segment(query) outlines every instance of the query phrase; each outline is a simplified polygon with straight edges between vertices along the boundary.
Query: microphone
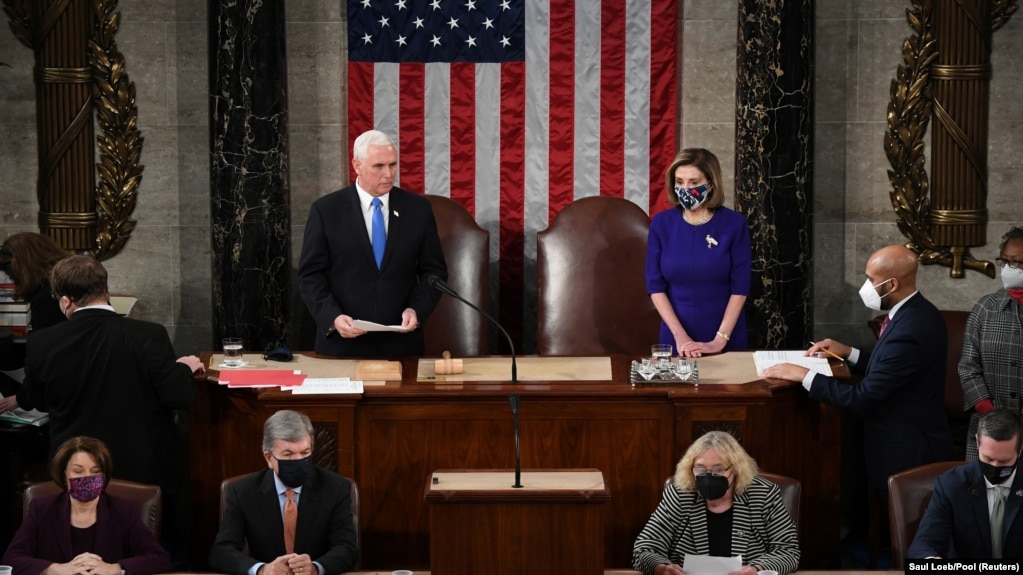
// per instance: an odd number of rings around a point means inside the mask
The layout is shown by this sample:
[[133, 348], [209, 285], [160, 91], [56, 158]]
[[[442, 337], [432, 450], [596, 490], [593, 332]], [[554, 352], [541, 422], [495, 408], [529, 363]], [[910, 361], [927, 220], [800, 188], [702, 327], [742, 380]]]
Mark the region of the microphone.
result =
[[499, 322], [486, 312], [461, 296], [451, 288], [441, 279], [433, 274], [426, 275], [426, 283], [435, 289], [454, 298], [468, 306], [482, 315], [497, 327], [505, 336], [511, 351], [511, 383], [517, 386], [517, 371], [515, 351], [514, 345], [512, 339], [508, 333]]
[[515, 445], [515, 483], [511, 486], [514, 488], [522, 488], [521, 479], [520, 439], [519, 428], [519, 418], [518, 413], [520, 402], [520, 396], [516, 393], [509, 394], [509, 400], [513, 417]]
[[[485, 317], [499, 329], [505, 336], [511, 351], [511, 383], [517, 386], [517, 367], [513, 341], [509, 334], [497, 320], [477, 306], [462, 297], [445, 283], [442, 279], [433, 274], [428, 274], [425, 279], [427, 284], [439, 291], [465, 304]], [[509, 400], [513, 416], [515, 443], [515, 483], [512, 488], [522, 488], [520, 479], [521, 473], [519, 422], [518, 412], [520, 404], [520, 396], [516, 393], [509, 394]]]

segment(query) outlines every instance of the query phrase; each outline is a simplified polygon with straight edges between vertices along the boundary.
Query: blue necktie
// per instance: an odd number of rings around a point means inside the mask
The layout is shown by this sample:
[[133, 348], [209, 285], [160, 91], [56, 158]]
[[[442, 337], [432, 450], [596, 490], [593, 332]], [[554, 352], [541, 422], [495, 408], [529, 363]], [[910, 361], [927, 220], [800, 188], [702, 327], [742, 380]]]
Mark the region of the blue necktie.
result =
[[380, 270], [385, 249], [386, 237], [384, 218], [382, 210], [382, 201], [378, 198], [373, 198], [371, 204], [373, 208], [372, 224], [371, 229], [371, 237], [373, 252], [378, 269]]

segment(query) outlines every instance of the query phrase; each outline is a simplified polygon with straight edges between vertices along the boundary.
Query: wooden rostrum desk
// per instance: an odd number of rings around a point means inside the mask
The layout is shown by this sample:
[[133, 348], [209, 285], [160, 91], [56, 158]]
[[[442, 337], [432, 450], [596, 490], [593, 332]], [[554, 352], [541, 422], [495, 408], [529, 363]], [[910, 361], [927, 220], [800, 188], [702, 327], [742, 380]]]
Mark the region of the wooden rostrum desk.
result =
[[[361, 492], [361, 569], [430, 569], [429, 509], [423, 498], [423, 484], [438, 469], [509, 469], [514, 467], [513, 422], [508, 400], [509, 392], [519, 393], [522, 469], [594, 469], [602, 471], [612, 499], [604, 507], [604, 565], [609, 568], [629, 566], [634, 540], [660, 500], [666, 478], [673, 474], [677, 461], [695, 438], [712, 429], [732, 432], [764, 470], [793, 477], [802, 481], [801, 536], [802, 568], [837, 568], [839, 533], [839, 416], [835, 409], [810, 399], [798, 383], [757, 380], [750, 351], [700, 358], [700, 385], [633, 386], [627, 382], [631, 357], [615, 356], [600, 358], [518, 357], [519, 384], [510, 385], [510, 360], [506, 357], [466, 358], [465, 375], [421, 382], [420, 375], [432, 375], [433, 358], [403, 360], [403, 380], [366, 386], [363, 395], [293, 395], [275, 388], [229, 388], [218, 384], [215, 365], [199, 389], [190, 413], [191, 437], [192, 552], [194, 569], [204, 567], [219, 522], [220, 482], [228, 477], [264, 468], [261, 447], [263, 421], [278, 409], [293, 409], [309, 415], [315, 427], [314, 458], [319, 465], [356, 480]], [[296, 362], [269, 365], [274, 369], [299, 369], [313, 377], [354, 375], [355, 360], [319, 359], [312, 353], [296, 355]], [[268, 364], [249, 354], [254, 367]], [[211, 354], [202, 355], [209, 366]]]

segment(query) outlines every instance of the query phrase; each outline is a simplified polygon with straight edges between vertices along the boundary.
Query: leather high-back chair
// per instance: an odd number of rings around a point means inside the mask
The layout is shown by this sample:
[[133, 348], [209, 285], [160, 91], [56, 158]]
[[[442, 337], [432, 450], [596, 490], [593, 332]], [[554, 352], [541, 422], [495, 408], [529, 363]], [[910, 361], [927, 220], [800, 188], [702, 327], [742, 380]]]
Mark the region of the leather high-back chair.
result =
[[[489, 232], [480, 228], [469, 212], [459, 203], [446, 197], [426, 194], [426, 198], [431, 202], [448, 271], [447, 284], [457, 293], [483, 310], [488, 308]], [[440, 356], [443, 351], [450, 351], [453, 357], [476, 356], [488, 354], [488, 322], [483, 316], [464, 304], [444, 295], [424, 326], [425, 352], [427, 356]]]
[[538, 291], [538, 353], [545, 355], [597, 355], [610, 354], [649, 355], [651, 345], [658, 341], [659, 317], [647, 293], [645, 275], [646, 249], [650, 219], [640, 207], [625, 199], [600, 196], [577, 200], [562, 210], [545, 230], [538, 233], [537, 257]]
[[947, 461], [928, 464], [900, 472], [889, 477], [888, 481], [889, 495], [889, 509], [890, 531], [893, 567], [897, 569], [902, 569], [906, 557], [906, 553], [915, 536], [933, 491], [936, 478], [948, 470], [965, 463], [964, 461]]
[[[357, 548], [359, 551], [359, 559], [356, 564], [356, 569], [358, 569], [361, 563], [361, 543], [360, 520], [360, 501], [358, 485], [351, 478], [347, 478], [351, 485], [350, 506], [356, 537]], [[251, 474], [241, 474], [222, 480], [220, 488], [220, 508], [219, 519], [222, 523], [226, 507], [228, 490], [234, 483]]]
[[797, 479], [777, 474], [761, 471], [758, 475], [778, 485], [781, 492], [783, 503], [790, 515], [796, 525], [797, 531], [797, 535], [800, 531], [800, 514], [801, 492], [801, 483]]
[[[139, 505], [142, 521], [159, 541], [160, 535], [160, 525], [162, 513], [161, 488], [156, 485], [138, 483], [119, 479], [110, 479], [105, 491], [110, 495], [133, 501]], [[25, 490], [23, 496], [23, 518], [28, 514], [30, 502], [36, 498], [56, 494], [62, 491], [52, 480], [30, 484]]]

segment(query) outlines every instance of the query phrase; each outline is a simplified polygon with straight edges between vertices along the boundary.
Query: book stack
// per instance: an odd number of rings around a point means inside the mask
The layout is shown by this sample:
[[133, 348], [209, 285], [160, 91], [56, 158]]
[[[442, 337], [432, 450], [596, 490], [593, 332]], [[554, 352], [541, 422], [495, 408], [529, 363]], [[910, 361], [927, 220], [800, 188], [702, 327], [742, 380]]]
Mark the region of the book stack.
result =
[[0, 326], [13, 332], [14, 338], [22, 338], [26, 336], [31, 317], [30, 303], [14, 299], [14, 282], [4, 273], [0, 271]]

